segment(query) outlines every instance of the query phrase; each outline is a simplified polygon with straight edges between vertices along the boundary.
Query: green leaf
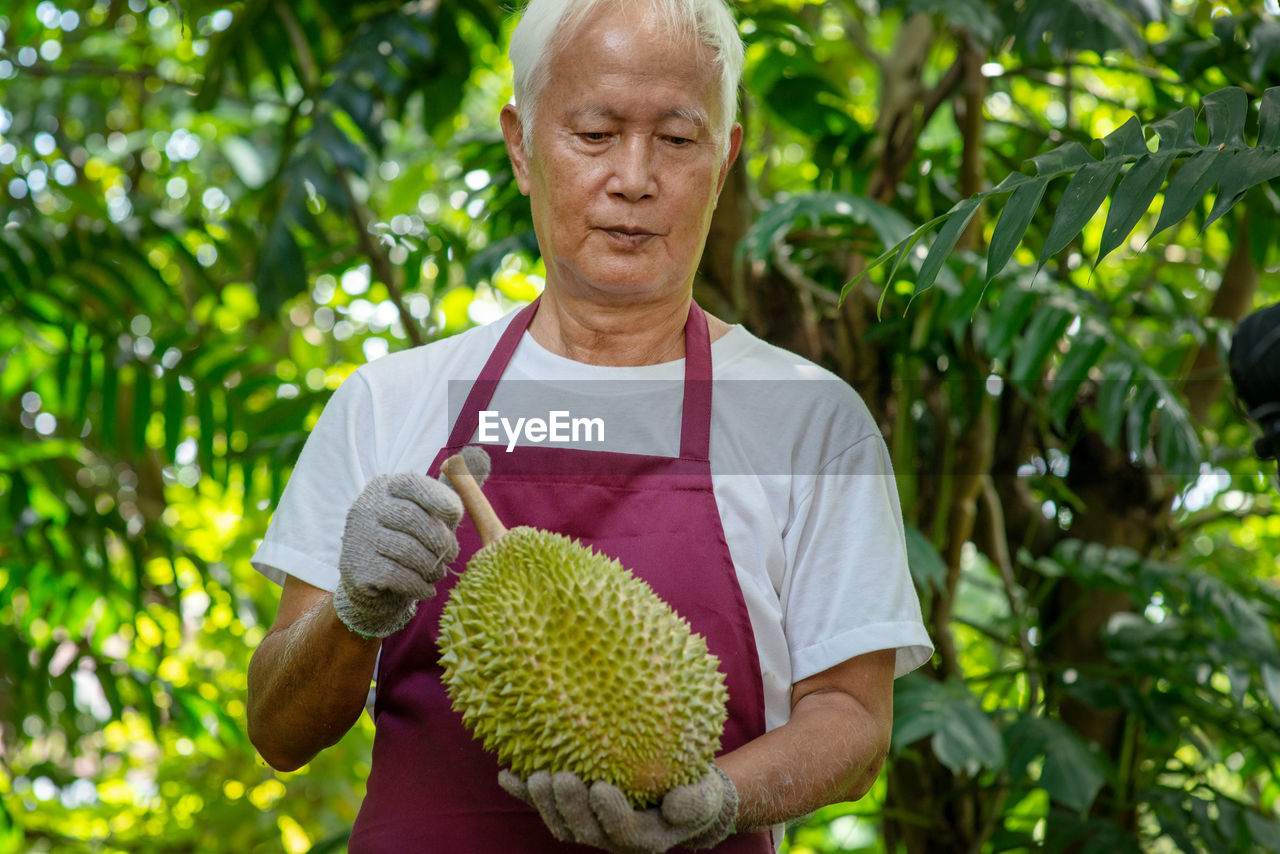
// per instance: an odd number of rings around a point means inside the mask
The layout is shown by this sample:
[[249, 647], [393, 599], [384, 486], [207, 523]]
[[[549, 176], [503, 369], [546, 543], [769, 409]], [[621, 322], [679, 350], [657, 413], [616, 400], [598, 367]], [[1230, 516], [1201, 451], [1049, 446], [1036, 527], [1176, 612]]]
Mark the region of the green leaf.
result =
[[1135, 115], [1102, 139], [1102, 144], [1104, 148], [1104, 160], [1120, 159], [1126, 160], [1144, 157], [1149, 153], [1145, 140], [1141, 123]]
[[[75, 365], [74, 352], [69, 347], [62, 350], [58, 357], [53, 391], [59, 396], [56, 405], [59, 409], [68, 410], [71, 399], [73, 369]], [[51, 405], [56, 402], [50, 401]]]
[[1152, 423], [1152, 416], [1159, 401], [1159, 394], [1151, 382], [1138, 381], [1133, 401], [1126, 414], [1125, 421], [1126, 432], [1125, 437], [1129, 453], [1139, 454], [1147, 443]]
[[1165, 397], [1157, 440], [1157, 457], [1165, 469], [1175, 474], [1189, 475], [1194, 474], [1203, 455], [1200, 439], [1185, 409], [1171, 397]]
[[1123, 165], [1121, 159], [1090, 163], [1076, 173], [1067, 186], [1039, 258], [1040, 266], [1067, 246], [1083, 228], [1112, 188]]
[[1162, 153], [1196, 149], [1200, 147], [1195, 135], [1195, 111], [1189, 107], [1184, 107], [1173, 114], [1152, 124], [1151, 128], [1160, 136], [1158, 151]]
[[1000, 734], [988, 715], [972, 701], [955, 700], [951, 702], [939, 721], [932, 740], [933, 751], [938, 760], [955, 774], [966, 773], [974, 776], [983, 768], [995, 768], [1001, 765], [1004, 759], [1004, 749]]
[[740, 244], [739, 251], [746, 251], [751, 259], [769, 259], [791, 232], [806, 224], [817, 226], [827, 223], [851, 224], [868, 227], [884, 245], [897, 249], [897, 244], [912, 232], [911, 226], [902, 215], [886, 206], [867, 198], [845, 193], [824, 192], [795, 195], [775, 204], [759, 214]]
[[1089, 809], [1105, 781], [1103, 765], [1080, 738], [1065, 727], [1055, 728], [1054, 735], [1047, 743], [1044, 763], [1039, 783], [1053, 799], [1082, 814]]
[[1257, 850], [1264, 851], [1275, 851], [1280, 850], [1280, 822], [1259, 815], [1251, 811], [1244, 811], [1244, 820], [1252, 843], [1258, 846]]
[[202, 389], [198, 388], [195, 396], [196, 400], [197, 418], [198, 463], [204, 472], [212, 472], [214, 459], [214, 435], [216, 431], [216, 426], [212, 393], [212, 388], [208, 387]]
[[1280, 87], [1270, 87], [1264, 93], [1259, 112], [1259, 134], [1257, 142], [1257, 148], [1280, 148]]
[[1038, 182], [1043, 179], [1038, 176], [1028, 176], [1019, 172], [1009, 174], [990, 190], [977, 194], [984, 198], [1011, 193], [1025, 185]]
[[365, 172], [367, 161], [364, 151], [341, 130], [328, 113], [321, 112], [313, 117], [313, 124], [310, 136], [313, 143], [327, 154], [337, 167], [358, 175]]
[[[899, 244], [894, 262], [889, 274], [885, 281], [885, 285], [882, 291], [877, 304], [877, 315], [882, 311], [884, 301], [896, 277], [898, 271], [903, 261], [923, 233], [923, 228], [918, 230]], [[841, 295], [842, 299], [852, 282], [843, 289]]]
[[1112, 447], [1119, 445], [1121, 432], [1123, 428], [1133, 370], [1132, 366], [1121, 360], [1109, 364], [1103, 369], [1098, 398], [1098, 412], [1100, 420], [1100, 431], [1105, 442]]
[[765, 103], [780, 117], [804, 134], [816, 137], [828, 135], [843, 136], [852, 121], [847, 114], [835, 105], [842, 102], [842, 97], [832, 84], [819, 74], [798, 74], [794, 77], [780, 76], [763, 95]]
[[1261, 672], [1264, 688], [1274, 710], [1280, 713], [1280, 670], [1265, 662], [1261, 666]]
[[175, 461], [177, 448], [181, 440], [185, 396], [179, 382], [179, 375], [175, 370], [166, 372], [164, 398], [164, 445], [165, 459], [170, 462]]
[[1038, 785], [1054, 800], [1078, 812], [1084, 812], [1092, 804], [1106, 777], [1103, 764], [1082, 739], [1060, 721], [1046, 718], [1025, 718], [1013, 724], [1006, 732], [1008, 771], [1016, 780], [1026, 775], [1028, 768], [1037, 757], [1044, 756]]
[[1004, 358], [1018, 332], [1022, 329], [1037, 300], [1037, 295], [1032, 291], [1024, 289], [1006, 289], [997, 302], [991, 315], [985, 339], [986, 352], [994, 358]]
[[[873, 270], [881, 266], [891, 257], [896, 257], [897, 261], [894, 266], [894, 273], [910, 248], [926, 233], [936, 225], [947, 218], [950, 214], [943, 214], [932, 219], [916, 228], [869, 262], [861, 272], [842, 286], [840, 292], [841, 301], [852, 288]], [[888, 284], [892, 283], [894, 277], [892, 273], [886, 283], [886, 290], [882, 293], [877, 308], [878, 312], [883, 304]]]
[[1139, 390], [1130, 413], [1130, 449], [1136, 451], [1151, 433], [1151, 415], [1159, 405], [1159, 426], [1156, 432], [1156, 456], [1168, 471], [1180, 474], [1193, 474], [1203, 457], [1199, 438], [1188, 412], [1167, 381], [1135, 353], [1130, 358], [1136, 364]]
[[273, 223], [259, 255], [255, 283], [259, 303], [264, 314], [272, 314], [290, 297], [306, 286], [305, 260], [285, 216], [281, 215]]
[[1069, 848], [1062, 847], [1050, 848], [1055, 854], [1060, 854], [1067, 849], [1083, 854], [1145, 854], [1144, 850], [1134, 840], [1132, 833], [1112, 824], [1107, 824], [1095, 820], [1077, 825], [1085, 828], [1084, 832], [1088, 835], [1081, 846]]
[[42, 277], [46, 280], [55, 274], [59, 266], [55, 260], [53, 254], [46, 245], [45, 241], [28, 232], [27, 239], [27, 247], [34, 259], [36, 268]]
[[501, 38], [502, 18], [498, 13], [497, 8], [482, 0], [461, 0], [460, 5], [484, 28], [491, 40], [497, 41]]
[[80, 355], [81, 359], [79, 373], [80, 379], [75, 404], [74, 417], [74, 423], [77, 427], [82, 426], [87, 416], [89, 400], [92, 390], [96, 387], [102, 372], [94, 368], [102, 361], [102, 355], [95, 346], [85, 346]]
[[33, 285], [33, 280], [27, 263], [21, 252], [11, 241], [16, 240], [6, 231], [0, 233], [0, 251], [4, 251], [0, 261], [7, 259], [7, 263], [0, 263], [0, 271], [9, 270], [8, 274], [0, 277], [0, 281], [7, 290], [11, 290], [16, 285], [24, 290], [30, 290]]
[[989, 245], [985, 278], [988, 284], [1003, 270], [1022, 239], [1039, 205], [1049, 181], [1050, 177], [1041, 177], [1018, 187], [1012, 193], [1002, 210]]
[[1206, 119], [1210, 135], [1208, 146], [1215, 149], [1222, 146], [1237, 147], [1245, 145], [1243, 136], [1248, 108], [1248, 96], [1241, 87], [1227, 87], [1210, 93], [1203, 98], [1201, 102], [1206, 114]]
[[916, 672], [908, 675], [894, 683], [894, 704], [895, 710], [891, 743], [893, 751], [899, 752], [920, 740], [929, 737], [936, 731], [940, 712], [945, 706], [948, 699], [939, 681]]
[[[376, 107], [375, 98], [371, 93], [340, 81], [330, 88], [326, 95], [330, 104], [343, 112], [376, 151], [381, 148], [382, 135], [380, 127], [376, 124], [374, 115]], [[340, 116], [333, 116], [339, 127], [344, 122]]]
[[1280, 152], [1257, 149], [1250, 149], [1238, 152], [1223, 152], [1231, 155], [1224, 168], [1214, 206], [1201, 228], [1201, 232], [1233, 207], [1251, 187], [1280, 176]]
[[1258, 81], [1265, 79], [1266, 72], [1280, 48], [1280, 25], [1273, 21], [1264, 19], [1258, 22], [1249, 34], [1250, 50], [1252, 57], [1249, 68], [1249, 75], [1251, 80]]
[[101, 432], [101, 440], [109, 446], [115, 443], [118, 435], [117, 428], [117, 406], [119, 373], [117, 367], [112, 364], [112, 356], [110, 350], [102, 356], [103, 369], [101, 376], [101, 420], [97, 426]]
[[905, 534], [908, 565], [914, 581], [922, 593], [927, 594], [931, 588], [941, 591], [946, 587], [947, 568], [945, 562], [935, 546], [919, 529], [910, 524], [905, 524]]
[[[977, 40], [986, 49], [1000, 41], [1005, 31], [1003, 23], [998, 15], [981, 0], [912, 0], [905, 6], [908, 14], [925, 14], [945, 16], [949, 26], [955, 31], [965, 31], [968, 36]], [[891, 2], [881, 3], [881, 9], [891, 8]]]
[[1036, 167], [1037, 175], [1051, 177], [1073, 171], [1088, 164], [1097, 162], [1080, 143], [1072, 141], [1065, 143], [1046, 153], [1030, 158], [1030, 162]]
[[1088, 378], [1090, 369], [1095, 365], [1109, 343], [1106, 338], [1091, 331], [1086, 327], [1075, 336], [1054, 377], [1050, 397], [1049, 409], [1052, 419], [1059, 427], [1063, 427], [1080, 387]]
[[263, 186], [269, 177], [269, 167], [259, 150], [247, 140], [239, 136], [225, 135], [218, 142], [223, 155], [231, 165], [239, 179], [250, 189], [257, 189]]
[[1156, 194], [1162, 185], [1176, 155], [1170, 152], [1146, 155], [1133, 166], [1120, 182], [1113, 196], [1095, 264], [1101, 262], [1110, 252], [1123, 243], [1139, 220], [1148, 210]]
[[1209, 189], [1217, 183], [1227, 161], [1222, 150], [1200, 151], [1183, 164], [1171, 180], [1165, 191], [1161, 213], [1151, 236], [1158, 234], [1171, 225], [1182, 220], [1202, 199]]
[[1043, 303], [1032, 318], [1015, 352], [1011, 369], [1011, 375], [1014, 382], [1023, 388], [1028, 390], [1039, 381], [1045, 360], [1074, 318], [1068, 313], [1051, 304]]
[[946, 257], [953, 249], [961, 234], [980, 206], [982, 199], [976, 196], [962, 200], [950, 210], [948, 220], [940, 230], [920, 268], [917, 278], [914, 292], [917, 294], [931, 287]]
[[925, 738], [931, 738], [931, 747], [938, 759], [955, 773], [977, 774], [983, 768], [996, 769], [1004, 763], [1004, 746], [999, 732], [989, 717], [978, 705], [977, 700], [962, 680], [956, 679], [940, 682], [918, 674], [913, 674], [895, 683], [895, 712], [892, 741], [895, 750], [900, 751]]
[[307, 850], [306, 854], [337, 854], [346, 850], [350, 837], [350, 830], [345, 830], [318, 841]]
[[[538, 248], [536, 234], [532, 229], [527, 229], [495, 241], [470, 257], [466, 265], [466, 281], [475, 288], [481, 281], [490, 279], [498, 273], [505, 258], [515, 252], [537, 257]], [[419, 287], [421, 276], [422, 256], [411, 255], [406, 266], [406, 292]], [[442, 273], [436, 280], [445, 282], [446, 278]], [[739, 254], [744, 250], [744, 244], [740, 243], [738, 249]], [[428, 283], [427, 288], [435, 287], [435, 283]]]
[[132, 417], [132, 448], [135, 453], [142, 454], [147, 451], [146, 433], [152, 410], [151, 409], [152, 386], [150, 373], [144, 364], [138, 364], [134, 372], [134, 395]]

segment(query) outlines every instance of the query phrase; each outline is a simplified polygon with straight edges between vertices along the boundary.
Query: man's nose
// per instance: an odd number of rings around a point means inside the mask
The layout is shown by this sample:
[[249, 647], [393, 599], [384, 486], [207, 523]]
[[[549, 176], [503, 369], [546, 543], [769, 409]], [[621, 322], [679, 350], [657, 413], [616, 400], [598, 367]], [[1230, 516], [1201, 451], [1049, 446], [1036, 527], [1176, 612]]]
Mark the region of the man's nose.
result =
[[657, 182], [653, 149], [649, 139], [640, 135], [623, 136], [613, 154], [613, 166], [606, 190], [610, 195], [630, 201], [638, 201], [657, 196]]

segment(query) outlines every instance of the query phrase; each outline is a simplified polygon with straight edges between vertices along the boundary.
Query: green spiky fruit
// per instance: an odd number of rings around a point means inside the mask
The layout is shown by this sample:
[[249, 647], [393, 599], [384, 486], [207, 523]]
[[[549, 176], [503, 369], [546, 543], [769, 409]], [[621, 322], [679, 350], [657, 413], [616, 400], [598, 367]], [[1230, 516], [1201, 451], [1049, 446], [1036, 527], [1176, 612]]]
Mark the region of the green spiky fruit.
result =
[[535, 771], [571, 771], [589, 783], [603, 780], [618, 786], [636, 806], [652, 802], [671, 787], [696, 781], [715, 755], [726, 716], [727, 691], [724, 677], [702, 638], [642, 581], [618, 563], [562, 535], [520, 526], [474, 554], [441, 615], [439, 644], [448, 694], [466, 725], [502, 763], [524, 778]]

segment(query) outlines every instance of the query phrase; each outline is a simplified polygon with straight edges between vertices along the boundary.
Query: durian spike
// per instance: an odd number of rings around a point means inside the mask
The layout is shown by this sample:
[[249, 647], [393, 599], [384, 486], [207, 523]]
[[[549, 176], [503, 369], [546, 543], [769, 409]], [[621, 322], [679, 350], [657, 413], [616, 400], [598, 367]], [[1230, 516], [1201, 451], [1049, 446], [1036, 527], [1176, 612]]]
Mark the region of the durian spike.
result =
[[506, 534], [507, 530], [486, 498], [468, 468], [462, 454], [457, 454], [448, 458], [442, 463], [441, 468], [458, 494], [480, 537], [482, 544], [486, 546], [497, 540]]

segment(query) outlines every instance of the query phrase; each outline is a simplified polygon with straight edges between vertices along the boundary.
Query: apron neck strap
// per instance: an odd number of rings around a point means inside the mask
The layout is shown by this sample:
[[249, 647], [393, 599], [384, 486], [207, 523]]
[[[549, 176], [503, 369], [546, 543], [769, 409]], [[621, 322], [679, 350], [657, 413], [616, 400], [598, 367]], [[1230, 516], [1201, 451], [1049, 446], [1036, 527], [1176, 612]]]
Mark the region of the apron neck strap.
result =
[[689, 314], [685, 327], [686, 345], [680, 456], [684, 459], [709, 460], [709, 450], [712, 404], [712, 368], [708, 324], [704, 313], [695, 301], [691, 300]]
[[448, 441], [448, 448], [459, 448], [470, 442], [478, 427], [479, 413], [488, 406], [504, 371], [516, 349], [521, 337], [531, 321], [540, 300], [539, 296], [515, 316], [506, 328], [471, 388], [455, 422]]
[[[682, 459], [709, 460], [712, 378], [709, 333], [705, 315], [696, 302], [691, 301], [688, 319], [685, 328], [685, 376], [684, 380], [680, 453]], [[457, 448], [468, 443], [478, 427], [479, 414], [490, 402], [499, 382], [534, 314], [540, 301], [540, 296], [519, 312], [504, 331], [465, 400], [449, 437], [448, 448]]]

